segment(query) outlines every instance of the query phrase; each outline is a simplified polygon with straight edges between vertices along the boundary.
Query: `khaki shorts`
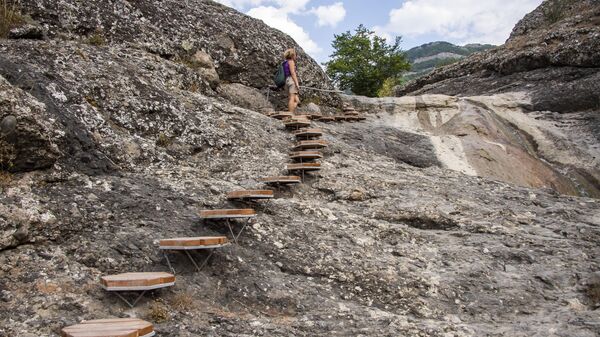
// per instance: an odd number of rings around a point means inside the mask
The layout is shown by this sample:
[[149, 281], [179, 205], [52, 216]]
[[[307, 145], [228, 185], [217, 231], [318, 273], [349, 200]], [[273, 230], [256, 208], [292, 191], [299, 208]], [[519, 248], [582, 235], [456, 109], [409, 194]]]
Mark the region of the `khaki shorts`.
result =
[[298, 94], [298, 89], [296, 86], [296, 85], [291, 76], [290, 76], [286, 78], [286, 89], [288, 93], [288, 95]]

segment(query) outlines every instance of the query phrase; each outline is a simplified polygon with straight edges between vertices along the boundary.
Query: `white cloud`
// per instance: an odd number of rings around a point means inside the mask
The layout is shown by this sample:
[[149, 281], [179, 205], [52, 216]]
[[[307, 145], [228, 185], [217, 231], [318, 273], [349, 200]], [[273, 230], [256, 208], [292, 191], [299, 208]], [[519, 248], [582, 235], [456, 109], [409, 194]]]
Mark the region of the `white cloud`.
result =
[[[289, 7], [282, 7], [278, 8], [270, 6], [262, 6], [250, 9], [247, 14], [253, 17], [264, 21], [267, 25], [280, 30], [288, 34], [309, 54], [319, 54], [322, 50], [310, 37], [308, 33], [300, 26], [293, 21], [289, 16], [289, 14], [296, 5], [292, 5]], [[302, 2], [303, 1], [298, 1], [295, 3]]]
[[307, 5], [313, 0], [214, 0], [241, 11], [245, 11], [248, 15], [261, 20], [270, 26], [280, 30], [289, 35], [308, 53], [313, 55], [321, 53], [323, 50], [310, 36], [304, 28], [299, 25], [293, 20], [292, 16], [297, 15], [315, 15], [318, 27], [329, 26], [334, 27], [345, 18], [346, 11], [342, 2], [337, 2], [328, 6], [319, 6], [315, 8], [307, 9]]
[[538, 6], [543, 0], [455, 0], [451, 1], [443, 0], [411, 0], [403, 3], [401, 7], [392, 10], [389, 14], [389, 22], [384, 26], [374, 27], [374, 30], [383, 35], [401, 35], [415, 37], [431, 34], [463, 43], [480, 42], [502, 44], [508, 37], [514, 25], [526, 14]]
[[318, 20], [317, 23], [318, 26], [329, 26], [334, 27], [345, 18], [346, 11], [342, 2], [337, 2], [329, 6], [320, 6], [316, 8], [312, 8], [310, 12], [316, 15]]
[[268, 2], [268, 0], [213, 0], [215, 1], [223, 4], [227, 6], [240, 9], [245, 7], [248, 6], [258, 6], [264, 3]]

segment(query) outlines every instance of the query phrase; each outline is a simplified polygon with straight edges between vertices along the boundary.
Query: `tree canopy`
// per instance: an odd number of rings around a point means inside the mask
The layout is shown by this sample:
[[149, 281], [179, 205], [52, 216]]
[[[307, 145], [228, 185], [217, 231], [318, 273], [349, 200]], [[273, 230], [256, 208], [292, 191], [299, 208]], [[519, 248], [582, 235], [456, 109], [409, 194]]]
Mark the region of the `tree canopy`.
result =
[[384, 38], [380, 37], [360, 24], [353, 35], [350, 31], [335, 36], [332, 45], [334, 52], [330, 56], [331, 60], [325, 63], [327, 75], [343, 90], [350, 90], [355, 94], [375, 97], [387, 80], [394, 82], [399, 81], [402, 71], [409, 70], [410, 65], [406, 57], [400, 48], [401, 37], [397, 37], [394, 44], [389, 45]]

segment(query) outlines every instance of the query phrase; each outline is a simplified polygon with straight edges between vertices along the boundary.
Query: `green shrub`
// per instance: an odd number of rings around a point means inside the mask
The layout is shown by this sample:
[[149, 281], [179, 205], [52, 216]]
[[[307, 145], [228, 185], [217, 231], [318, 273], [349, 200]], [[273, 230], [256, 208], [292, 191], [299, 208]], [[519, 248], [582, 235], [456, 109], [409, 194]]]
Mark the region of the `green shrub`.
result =
[[400, 85], [406, 82], [404, 79], [400, 78], [400, 79], [391, 77], [393, 78], [387, 78], [384, 82], [380, 89], [377, 92], [377, 96], [380, 97], [389, 97], [394, 96], [394, 90], [393, 90], [395, 86]]

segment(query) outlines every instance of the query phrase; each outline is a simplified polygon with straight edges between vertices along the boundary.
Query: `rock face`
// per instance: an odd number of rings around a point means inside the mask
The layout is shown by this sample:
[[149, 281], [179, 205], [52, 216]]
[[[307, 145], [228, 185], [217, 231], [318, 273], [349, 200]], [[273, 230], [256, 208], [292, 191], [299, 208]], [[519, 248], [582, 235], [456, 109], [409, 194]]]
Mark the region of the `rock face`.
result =
[[[531, 95], [533, 109], [539, 111], [554, 111], [562, 113], [600, 109], [600, 52], [600, 4], [594, 0], [547, 0], [534, 11], [526, 16], [517, 24], [505, 45], [486, 52], [475, 54], [459, 62], [436, 70], [430, 74], [409, 83], [397, 91], [397, 95], [443, 94], [450, 95], [476, 95], [523, 91]], [[589, 114], [588, 119], [594, 119], [597, 114]], [[594, 126], [598, 128], [597, 118]]]
[[[143, 19], [119, 21], [122, 13], [163, 13], [166, 26], [197, 14], [191, 5], [220, 9], [210, 14], [220, 20], [232, 20], [225, 8], [209, 2], [139, 1], [44, 1], [26, 1], [37, 19], [48, 26], [48, 40], [0, 40], [0, 149], [8, 149], [18, 170], [0, 170], [0, 336], [59, 336], [61, 328], [89, 318], [138, 317], [154, 322], [158, 336], [526, 336], [544, 335], [598, 336], [600, 208], [598, 199], [562, 195], [550, 189], [523, 187], [446, 169], [448, 161], [429, 133], [438, 133], [440, 138], [462, 137], [479, 147], [475, 132], [484, 132], [494, 143], [520, 136], [495, 120], [531, 105], [519, 98], [511, 105], [500, 99], [430, 96], [386, 102], [364, 102], [359, 98], [349, 98], [359, 107], [386, 110], [362, 123], [328, 124], [315, 122], [330, 143], [319, 173], [293, 189], [281, 189], [267, 207], [257, 206], [258, 216], [241, 237], [239, 244], [217, 251], [204, 269], [198, 273], [182, 254], [170, 256], [177, 273], [176, 287], [150, 293], [132, 310], [99, 287], [100, 275], [134, 271], [168, 271], [157, 241], [164, 238], [228, 234], [226, 225], [199, 221], [198, 209], [242, 206], [226, 203], [224, 194], [237, 188], [261, 188], [259, 177], [282, 174], [293, 139], [279, 121], [238, 105], [218, 94], [225, 78], [248, 78], [235, 83], [256, 89], [248, 75], [225, 72], [218, 53], [196, 54], [194, 65], [160, 54], [139, 47], [126, 34], [142, 39], [141, 32], [128, 26], [145, 23]], [[105, 40], [78, 36], [93, 33], [81, 27], [97, 27], [101, 22]], [[529, 159], [547, 147], [532, 152], [506, 146], [506, 150]], [[220, 81], [217, 87], [199, 68], [210, 72], [213, 64]], [[199, 26], [221, 27], [208, 16]], [[403, 126], [407, 121], [424, 130], [418, 133]], [[478, 123], [449, 123], [467, 116]], [[155, 29], [155, 40], [170, 44]], [[554, 129], [542, 123], [535, 128], [550, 132]]]
[[[20, 2], [22, 10], [42, 26], [48, 27], [48, 35], [53, 38], [76, 40], [95, 43], [123, 44], [128, 48], [142, 50], [168, 60], [185, 64], [196, 63], [199, 52], [208, 55], [213, 61], [220, 80], [230, 83], [238, 83], [265, 91], [272, 82], [272, 75], [285, 49], [293, 47], [299, 52], [299, 75], [302, 81], [302, 85], [327, 89], [334, 89], [319, 65], [311, 58], [288, 36], [268, 26], [261, 21], [249, 17], [211, 0], [172, 0], [162, 1], [140, 0], [133, 1], [119, 0], [108, 3], [101, 0], [84, 1], [66, 0], [25, 0]], [[317, 92], [306, 92], [329, 106], [339, 104], [335, 96]]]
[[10, 85], [4, 78], [0, 78], [0, 169], [11, 172], [28, 171], [47, 168], [51, 167], [60, 155], [59, 147], [61, 136], [57, 126], [57, 122], [54, 116], [46, 111], [45, 106], [31, 96]]
[[[403, 162], [420, 167], [436, 165], [456, 170], [469, 175], [476, 175], [530, 187], [552, 189], [564, 194], [579, 195], [600, 198], [600, 147], [594, 135], [588, 133], [586, 128], [581, 125], [563, 125], [550, 120], [561, 118], [549, 112], [531, 111], [531, 100], [525, 94], [500, 94], [491, 96], [457, 97], [440, 95], [407, 96], [400, 98], [370, 98], [346, 95], [344, 99], [365, 112], [377, 113], [377, 127], [387, 131], [386, 142], [381, 142], [378, 135], [369, 134], [369, 129], [364, 130], [365, 145], [379, 153], [398, 158]], [[407, 150], [419, 154], [424, 161], [415, 160], [414, 156], [407, 155]], [[377, 149], [384, 144], [386, 149]]]

